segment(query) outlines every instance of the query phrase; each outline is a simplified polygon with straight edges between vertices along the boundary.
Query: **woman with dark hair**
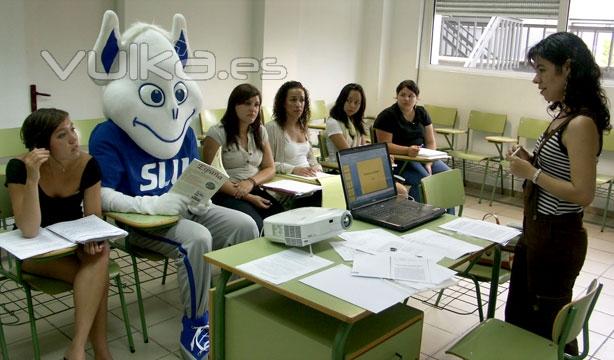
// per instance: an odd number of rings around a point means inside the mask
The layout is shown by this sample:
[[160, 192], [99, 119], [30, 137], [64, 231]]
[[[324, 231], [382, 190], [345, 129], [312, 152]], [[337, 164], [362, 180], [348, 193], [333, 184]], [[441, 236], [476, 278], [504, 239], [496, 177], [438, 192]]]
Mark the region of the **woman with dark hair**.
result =
[[263, 225], [263, 218], [277, 213], [283, 210], [280, 204], [271, 196], [258, 186], [271, 179], [276, 174], [266, 129], [262, 126], [260, 114], [261, 95], [258, 89], [249, 84], [241, 84], [234, 88], [229, 97], [227, 109], [219, 124], [210, 128], [203, 144], [203, 158], [206, 163], [211, 164], [220, 146], [222, 163], [230, 178], [213, 197], [212, 201], [216, 204], [243, 212], [251, 216], [255, 221], [260, 231]]
[[[395, 155], [403, 155], [413, 157], [417, 157], [420, 147], [436, 150], [436, 142], [432, 122], [429, 115], [424, 107], [416, 105], [419, 94], [419, 88], [413, 80], [404, 80], [396, 87], [396, 103], [382, 111], [378, 116], [373, 126], [376, 130], [377, 141], [387, 143], [390, 154]], [[448, 166], [439, 159], [432, 162], [422, 163], [411, 161], [406, 164], [401, 175], [410, 186], [409, 194], [415, 201], [422, 202], [420, 187], [421, 179], [430, 175], [449, 170]], [[398, 165], [397, 170], [403, 167]]]
[[267, 123], [266, 127], [275, 163], [275, 168], [278, 173], [290, 173], [303, 176], [315, 176], [317, 172], [322, 170], [313, 153], [308, 137], [308, 129], [307, 124], [310, 115], [309, 104], [309, 93], [299, 81], [288, 81], [282, 85], [275, 96], [273, 112], [273, 121]]
[[343, 87], [334, 105], [330, 111], [330, 116], [326, 122], [326, 144], [329, 156], [327, 160], [337, 162], [336, 155], [337, 151], [366, 144], [365, 143], [365, 137], [366, 133], [363, 119], [366, 106], [366, 100], [362, 86], [351, 82]]
[[[516, 248], [505, 314], [506, 321], [550, 339], [553, 322], [557, 313], [565, 304], [571, 301], [574, 282], [582, 267], [587, 249], [587, 235], [582, 222], [584, 207], [590, 204], [594, 198], [597, 161], [601, 151], [603, 132], [610, 129], [610, 117], [606, 98], [600, 84], [601, 71], [583, 40], [571, 33], [561, 32], [548, 36], [530, 49], [527, 56], [536, 73], [533, 82], [537, 84], [541, 94], [550, 104], [548, 108], [552, 112], [553, 120], [548, 128], [537, 141], [535, 148], [531, 154], [521, 148], [515, 147], [508, 152], [512, 174], [525, 179], [523, 234]], [[577, 354], [577, 345], [575, 341], [566, 346], [566, 353]]]
[[[337, 151], [353, 147], [364, 145], [366, 132], [363, 119], [366, 106], [366, 98], [362, 86], [354, 83], [350, 83], [343, 87], [334, 105], [330, 111], [330, 116], [326, 122], [326, 143], [329, 155], [328, 161], [337, 162], [336, 155]], [[399, 183], [395, 182], [398, 194], [406, 198], [408, 194], [406, 187]]]
[[[56, 109], [39, 109], [28, 116], [21, 127], [21, 137], [29, 152], [19, 157], [10, 160], [6, 169], [6, 184], [10, 197], [16, 225], [26, 238], [37, 237], [40, 228], [59, 222], [73, 220], [92, 214], [101, 217], [101, 176], [98, 164], [94, 158], [80, 150], [77, 134], [67, 112]], [[74, 337], [64, 356], [69, 359], [86, 359], [85, 347], [89, 337], [97, 359], [111, 359], [107, 341], [107, 314], [109, 246], [106, 242], [92, 242], [79, 246], [74, 255], [70, 255], [46, 262], [34, 262], [26, 259], [22, 265], [23, 271], [72, 283], [75, 310]]]

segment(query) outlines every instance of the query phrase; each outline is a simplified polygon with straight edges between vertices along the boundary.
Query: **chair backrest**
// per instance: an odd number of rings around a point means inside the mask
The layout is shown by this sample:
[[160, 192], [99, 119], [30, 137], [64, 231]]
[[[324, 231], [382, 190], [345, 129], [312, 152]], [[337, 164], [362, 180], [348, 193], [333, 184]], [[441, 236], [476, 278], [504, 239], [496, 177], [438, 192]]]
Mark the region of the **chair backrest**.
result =
[[320, 131], [318, 135], [318, 141], [320, 153], [320, 160], [324, 161], [328, 160], [329, 152], [328, 154], [327, 141], [327, 137], [325, 131]]
[[604, 133], [603, 138], [603, 146], [602, 151], [614, 151], [614, 130], [610, 130], [608, 133]]
[[473, 110], [471, 110], [468, 122], [468, 126], [470, 130], [483, 132], [492, 133], [499, 135], [503, 135], [507, 119], [507, 114], [502, 114], [490, 113]]
[[0, 225], [3, 229], [7, 229], [6, 219], [13, 215], [12, 210], [11, 201], [10, 203], [10, 198], [7, 187], [3, 186], [6, 180], [6, 176], [4, 174], [0, 176]]
[[227, 175], [227, 174], [222, 161], [222, 155], [221, 157], [222, 151], [222, 147], [220, 146], [217, 151], [213, 159], [212, 158], [211, 166], [217, 169], [223, 173]]
[[272, 120], [272, 108], [268, 106], [262, 106], [261, 109], [262, 113], [261, 114], [263, 124], [265, 124]]
[[373, 144], [378, 142], [377, 139], [376, 130], [372, 125], [369, 129], [371, 143]]
[[7, 128], [3, 129], [0, 129], [0, 157], [13, 157], [20, 154], [25, 153], [27, 150], [22, 141], [20, 134], [21, 128]]
[[452, 208], [458, 206], [459, 208], [458, 216], [462, 216], [462, 213], [465, 200], [465, 193], [463, 183], [461, 169], [454, 169], [422, 178], [421, 182], [424, 202], [433, 206], [443, 208]]
[[518, 138], [523, 138], [528, 139], [535, 140], [546, 130], [550, 123], [549, 121], [545, 120], [526, 117], [522, 117], [521, 116], [517, 133]]
[[315, 100], [311, 102], [310, 107], [310, 119], [308, 120], [325, 119], [329, 117], [329, 115], [328, 110], [326, 106], [326, 104], [324, 100]]
[[202, 134], [205, 135], [210, 127], [219, 123], [224, 114], [226, 110], [224, 107], [220, 109], [206, 109], [200, 112], [200, 122], [201, 126]]
[[559, 359], [562, 359], [565, 345], [576, 338], [583, 329], [584, 331], [584, 349], [583, 353], [588, 352], [588, 322], [593, 309], [601, 291], [603, 285], [597, 282], [597, 279], [594, 279], [589, 286], [585, 295], [565, 305], [558, 313], [553, 324], [552, 335], [552, 340], [558, 344], [559, 352]]
[[77, 131], [79, 135], [79, 144], [82, 146], [87, 146], [89, 143], [89, 139], [92, 132], [96, 125], [105, 121], [105, 118], [94, 118], [96, 119], [91, 119], [77, 120], [73, 121], [74, 126]]
[[435, 105], [425, 104], [424, 106], [430, 116], [433, 124], [441, 127], [454, 128], [456, 122], [457, 116], [457, 109], [455, 108], [439, 106]]

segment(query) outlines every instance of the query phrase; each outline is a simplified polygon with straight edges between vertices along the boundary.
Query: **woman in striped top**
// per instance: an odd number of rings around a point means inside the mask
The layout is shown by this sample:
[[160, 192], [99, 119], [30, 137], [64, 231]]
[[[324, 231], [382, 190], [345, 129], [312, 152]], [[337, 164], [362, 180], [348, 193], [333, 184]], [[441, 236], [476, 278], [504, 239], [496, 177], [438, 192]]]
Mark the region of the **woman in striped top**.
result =
[[[582, 223], [583, 208], [591, 203], [594, 197], [597, 159], [601, 151], [603, 131], [610, 129], [610, 117], [606, 98], [600, 84], [601, 72], [588, 48], [580, 38], [571, 33], [561, 32], [550, 35], [531, 48], [527, 56], [536, 73], [533, 82], [538, 85], [541, 95], [550, 103], [549, 109], [554, 116], [549, 128], [538, 140], [532, 155], [522, 149], [511, 149], [508, 158], [511, 163], [511, 171], [514, 175], [525, 179], [523, 236], [517, 245], [505, 315], [507, 321], [547, 338], [551, 336], [552, 326], [558, 311], [571, 300], [574, 283], [584, 262], [587, 248], [587, 235]], [[577, 355], [576, 341], [567, 345], [566, 352]]]

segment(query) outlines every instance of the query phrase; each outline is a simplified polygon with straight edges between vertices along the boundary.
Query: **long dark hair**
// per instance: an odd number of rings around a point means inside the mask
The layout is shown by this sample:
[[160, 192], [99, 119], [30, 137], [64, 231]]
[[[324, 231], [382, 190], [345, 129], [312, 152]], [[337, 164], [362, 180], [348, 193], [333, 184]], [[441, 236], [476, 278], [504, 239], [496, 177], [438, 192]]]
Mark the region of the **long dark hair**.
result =
[[298, 81], [288, 81], [281, 86], [275, 95], [273, 111], [273, 118], [279, 126], [283, 128], [287, 120], [287, 116], [285, 106], [285, 102], [290, 89], [298, 88], [303, 90], [305, 96], [304, 109], [298, 121], [301, 129], [304, 133], [307, 133], [307, 123], [310, 117], [310, 105], [309, 94], [306, 88]]
[[349, 122], [348, 117], [344, 110], [344, 106], [348, 98], [351, 91], [358, 91], [361, 97], [361, 103], [357, 112], [350, 117], [355, 129], [362, 135], [366, 135], [363, 118], [366, 106], [366, 100], [364, 91], [361, 85], [355, 83], [351, 83], [344, 86], [330, 111], [330, 116], [335, 119], [343, 123], [349, 129]]
[[570, 71], [567, 80], [563, 101], [556, 101], [548, 106], [551, 111], [564, 111], [569, 116], [585, 115], [593, 119], [601, 136], [604, 130], [610, 130], [610, 114], [608, 108], [608, 100], [600, 84], [601, 71], [583, 40], [574, 34], [567, 32], [557, 32], [542, 40], [531, 48], [527, 55], [528, 62], [534, 66], [537, 56], [555, 64], [557, 73], [562, 71], [562, 66], [569, 60]]
[[[227, 146], [234, 144], [238, 147], [239, 125], [240, 120], [237, 115], [235, 107], [244, 103], [253, 97], [257, 95], [261, 104], [262, 98], [260, 91], [257, 88], [250, 84], [245, 83], [239, 85], [234, 88], [229, 97], [228, 104], [225, 113], [220, 121], [225, 129]], [[248, 130], [251, 129], [257, 147], [261, 152], [263, 149], [263, 140], [260, 132], [261, 122], [261, 112], [258, 110], [258, 114], [254, 122], [249, 125]]]
[[51, 136], [55, 130], [63, 121], [69, 117], [68, 111], [52, 108], [41, 108], [31, 113], [25, 120], [21, 128], [20, 134], [22, 141], [27, 149], [31, 151], [35, 148], [42, 148], [49, 149]]

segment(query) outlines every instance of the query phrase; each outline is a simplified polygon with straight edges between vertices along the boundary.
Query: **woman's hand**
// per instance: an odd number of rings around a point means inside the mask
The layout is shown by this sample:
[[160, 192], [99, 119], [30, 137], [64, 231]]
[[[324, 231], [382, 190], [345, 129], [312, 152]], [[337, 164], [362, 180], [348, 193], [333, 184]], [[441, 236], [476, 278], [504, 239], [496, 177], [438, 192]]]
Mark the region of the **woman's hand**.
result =
[[407, 155], [411, 157], [415, 157], [417, 156], [419, 152], [420, 146], [417, 145], [413, 145], [408, 147], [408, 151]]
[[311, 177], [316, 176], [316, 174], [317, 170], [311, 167], [295, 167], [292, 172], [293, 174], [301, 176]]
[[50, 156], [50, 151], [43, 148], [35, 148], [25, 155], [23, 160], [26, 166], [27, 172], [27, 176], [28, 180], [38, 183], [40, 176], [40, 166], [48, 160]]
[[239, 199], [240, 199], [247, 195], [253, 190], [254, 186], [254, 185], [251, 181], [247, 180], [243, 180], [235, 184], [235, 190], [236, 188], [235, 197]]
[[508, 159], [510, 163], [510, 172], [515, 176], [526, 179], [530, 179], [534, 176], [536, 169], [531, 163], [526, 160], [516, 156], [509, 156]]
[[266, 209], [270, 207], [272, 205], [270, 200], [264, 198], [260, 196], [251, 194], [248, 194], [244, 199], [251, 203], [253, 205], [258, 208], [262, 208]]
[[83, 245], [83, 249], [86, 254], [89, 255], [95, 255], [103, 251], [106, 245], [106, 241], [97, 242], [95, 241], [91, 241], [93, 242], [88, 242]]
[[429, 163], [424, 163], [424, 167], [426, 171], [427, 171], [429, 175], [432, 175], [432, 162], [427, 162]]
[[530, 160], [530, 157], [528, 153], [523, 147], [519, 145], [515, 145], [515, 146], [509, 148], [508, 150], [506, 159], [509, 161], [512, 156], [525, 160]]

